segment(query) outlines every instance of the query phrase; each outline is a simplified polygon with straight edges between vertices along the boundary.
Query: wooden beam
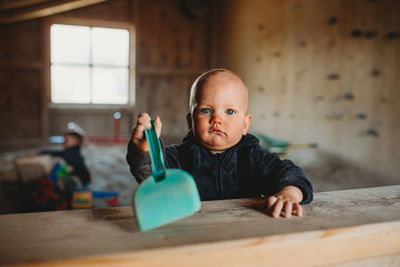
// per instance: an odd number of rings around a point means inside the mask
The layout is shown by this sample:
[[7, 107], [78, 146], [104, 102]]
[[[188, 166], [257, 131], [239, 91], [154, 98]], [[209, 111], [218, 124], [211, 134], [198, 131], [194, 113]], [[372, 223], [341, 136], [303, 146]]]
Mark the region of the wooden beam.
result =
[[323, 266], [335, 264], [356, 262], [363, 259], [400, 255], [400, 221], [386, 223], [363, 225], [355, 227], [340, 228], [281, 235], [274, 235], [240, 240], [191, 245], [168, 248], [111, 254], [85, 258], [50, 262], [44, 263], [54, 266], [90, 265], [95, 266], [110, 265], [127, 266], [133, 263], [137, 266], [213, 266], [217, 265], [228, 266]]
[[46, 2], [50, 2], [53, 0], [4, 0], [0, 1], [0, 12], [8, 11], [9, 10], [13, 9], [30, 7], [34, 5], [39, 4]]
[[400, 197], [400, 185], [384, 187], [330, 192], [316, 193], [314, 202], [304, 207], [304, 218], [274, 219], [265, 215], [265, 199], [239, 199], [202, 202], [201, 210], [195, 214], [164, 226], [145, 232], [140, 232], [135, 221], [135, 216], [131, 207], [18, 214], [0, 215], [0, 262], [5, 265], [30, 263], [57, 266], [69, 266], [73, 264], [100, 266], [116, 265], [159, 266], [207, 266], [211, 265], [260, 266], [318, 266], [400, 255]]
[[4, 61], [0, 61], [0, 69], [40, 69], [44, 67], [44, 64], [40, 61], [30, 61], [32, 62], [21, 60], [2, 60]]
[[37, 5], [29, 7], [23, 9], [19, 9], [14, 12], [10, 12], [2, 17], [0, 19], [0, 25], [10, 24], [43, 17], [57, 14], [88, 6], [96, 4], [107, 1], [109, 0], [63, 0], [61, 1], [51, 1], [41, 5]]

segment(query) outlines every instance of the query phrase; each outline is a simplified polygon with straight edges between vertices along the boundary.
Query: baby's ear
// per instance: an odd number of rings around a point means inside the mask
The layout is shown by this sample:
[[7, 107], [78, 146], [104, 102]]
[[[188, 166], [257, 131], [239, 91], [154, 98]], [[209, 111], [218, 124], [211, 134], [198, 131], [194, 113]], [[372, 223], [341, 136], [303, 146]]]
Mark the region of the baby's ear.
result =
[[190, 112], [186, 114], [186, 118], [188, 127], [188, 130], [191, 131], [192, 129], [192, 117]]
[[250, 114], [247, 114], [244, 119], [243, 135], [247, 135], [249, 127], [252, 117]]

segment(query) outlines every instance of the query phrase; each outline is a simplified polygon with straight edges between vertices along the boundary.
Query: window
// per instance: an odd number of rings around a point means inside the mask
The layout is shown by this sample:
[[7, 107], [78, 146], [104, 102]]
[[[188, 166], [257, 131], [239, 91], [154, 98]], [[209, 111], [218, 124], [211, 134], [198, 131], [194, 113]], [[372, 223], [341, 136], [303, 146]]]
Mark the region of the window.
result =
[[128, 104], [129, 98], [129, 31], [125, 29], [116, 29], [97, 27], [76, 26], [59, 24], [53, 24], [50, 29], [51, 55], [51, 102], [56, 103], [106, 104]]

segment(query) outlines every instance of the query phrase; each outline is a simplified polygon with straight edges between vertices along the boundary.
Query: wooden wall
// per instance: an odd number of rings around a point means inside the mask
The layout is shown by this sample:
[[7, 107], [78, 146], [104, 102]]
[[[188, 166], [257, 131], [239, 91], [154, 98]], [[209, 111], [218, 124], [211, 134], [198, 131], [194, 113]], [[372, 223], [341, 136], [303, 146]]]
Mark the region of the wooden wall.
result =
[[376, 1], [358, 0], [345, 0], [325, 1], [311, 0], [265, 1], [225, 0], [218, 5], [216, 52], [213, 60], [215, 65], [227, 67], [240, 74], [246, 81], [250, 91], [250, 111], [253, 115], [251, 131], [264, 133], [283, 138], [295, 143], [310, 142], [318, 142], [321, 150], [332, 153], [366, 168], [393, 177], [399, 181], [400, 166], [397, 162], [400, 157], [400, 104], [400, 84], [397, 80], [400, 75], [400, 2], [396, 0], [380, 0]]
[[137, 88], [136, 111], [141, 112], [148, 111], [152, 117], [160, 116], [163, 123], [163, 138], [168, 143], [180, 142], [182, 137], [186, 134], [187, 128], [185, 116], [188, 110], [188, 103], [190, 87], [195, 78], [203, 71], [207, 69], [210, 63], [211, 43], [211, 13], [207, 12], [196, 18], [190, 18], [182, 9], [178, 1], [147, 0], [138, 2], [137, 11]]
[[[185, 114], [187, 109], [189, 87], [194, 78], [210, 65], [210, 14], [206, 0], [204, 6], [206, 11], [196, 17], [190, 16], [190, 12], [184, 11], [179, 0], [136, 0], [110, 0], [102, 3], [48, 17], [7, 25], [0, 26], [0, 88], [1, 92], [0, 105], [0, 124], [3, 129], [0, 133], [1, 144], [10, 143], [22, 144], [27, 140], [44, 140], [49, 135], [61, 135], [66, 128], [68, 121], [75, 121], [91, 135], [113, 135], [113, 112], [118, 111], [122, 112], [121, 127], [121, 134], [129, 136], [131, 128], [136, 121], [137, 113], [146, 111], [161, 117], [164, 124], [163, 135], [168, 142], [178, 142], [186, 132]], [[131, 81], [136, 84], [136, 106], [121, 108], [72, 108], [48, 106], [50, 101], [49, 80], [49, 40], [48, 31], [50, 23], [71, 20], [75, 23], [91, 21], [96, 24], [109, 23], [121, 23], [133, 25], [135, 32], [136, 50], [131, 51], [136, 59], [135, 74]]]
[[[132, 122], [133, 105], [114, 107], [110, 105], [98, 106], [94, 108], [87, 106], [81, 108], [71, 107], [60, 107], [56, 105], [49, 108], [49, 135], [60, 135], [66, 128], [67, 123], [70, 121], [74, 122], [81, 126], [89, 135], [113, 135], [114, 127], [113, 114], [117, 111], [121, 113], [120, 126], [120, 134], [125, 135], [129, 135]], [[133, 1], [125, 0], [113, 0], [79, 9], [48, 17], [43, 19], [43, 26], [47, 31], [52, 23], [72, 23], [83, 24], [88, 23], [91, 25], [102, 27], [129, 27], [133, 30], [132, 34], [135, 34], [134, 29], [134, 5]], [[50, 96], [50, 92], [48, 92], [47, 96]], [[131, 81], [134, 82], [134, 76]], [[135, 53], [134, 49], [131, 53]], [[134, 71], [134, 63], [132, 67]], [[50, 102], [49, 98], [46, 102]]]
[[40, 137], [43, 133], [42, 125], [44, 122], [42, 91], [43, 78], [42, 74], [44, 69], [43, 60], [41, 36], [41, 25], [40, 21], [32, 21], [30, 22], [22, 23], [9, 26], [0, 26], [0, 114], [1, 112], [0, 121], [1, 128], [0, 135], [0, 140], [15, 138], [27, 138], [32, 139]]

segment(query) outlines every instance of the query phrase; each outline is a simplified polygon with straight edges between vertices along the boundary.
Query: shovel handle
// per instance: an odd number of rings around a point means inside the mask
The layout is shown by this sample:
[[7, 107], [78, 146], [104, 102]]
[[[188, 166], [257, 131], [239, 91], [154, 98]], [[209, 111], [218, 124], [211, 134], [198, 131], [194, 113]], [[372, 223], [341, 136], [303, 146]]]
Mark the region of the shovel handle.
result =
[[150, 121], [151, 125], [151, 129], [148, 130], [146, 127], [145, 131], [146, 137], [149, 145], [150, 155], [151, 157], [153, 177], [158, 181], [157, 177], [161, 177], [159, 178], [162, 179], [160, 174], [162, 174], [165, 170], [165, 166], [162, 152], [160, 143], [153, 120]]

